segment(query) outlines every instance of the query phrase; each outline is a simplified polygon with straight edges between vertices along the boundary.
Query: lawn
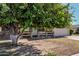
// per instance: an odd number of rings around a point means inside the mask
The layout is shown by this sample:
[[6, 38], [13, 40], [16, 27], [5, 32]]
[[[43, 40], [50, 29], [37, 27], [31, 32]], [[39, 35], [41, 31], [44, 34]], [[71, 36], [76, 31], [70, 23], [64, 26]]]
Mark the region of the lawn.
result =
[[47, 39], [33, 40], [29, 40], [25, 39], [19, 40], [18, 44], [19, 44], [17, 47], [11, 46], [11, 42], [6, 42], [8, 43], [4, 42], [1, 42], [0, 40], [0, 56], [1, 54], [4, 55], [19, 55], [17, 56], [26, 55], [26, 56], [29, 55], [29, 56], [36, 55], [34, 56], [41, 55], [50, 55], [63, 56], [69, 56], [74, 54], [79, 53], [79, 41], [77, 40], [73, 40], [65, 38], [55, 38], [53, 39]]

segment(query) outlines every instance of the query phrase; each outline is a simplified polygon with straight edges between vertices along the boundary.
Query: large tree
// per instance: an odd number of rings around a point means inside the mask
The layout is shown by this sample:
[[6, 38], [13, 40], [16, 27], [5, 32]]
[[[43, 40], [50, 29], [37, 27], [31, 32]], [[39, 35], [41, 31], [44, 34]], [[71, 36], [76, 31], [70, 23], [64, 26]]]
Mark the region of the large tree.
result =
[[49, 3], [45, 4], [44, 3], [40, 4], [31, 3], [31, 4], [22, 3], [18, 4], [13, 4], [7, 3], [9, 4], [0, 4], [0, 24], [2, 27], [6, 27], [10, 29], [9, 30], [11, 29], [10, 33], [11, 32], [13, 34], [18, 34], [18, 30], [20, 30], [20, 28], [23, 28], [18, 37], [21, 35], [21, 34], [27, 27], [32, 28], [37, 28], [35, 29], [40, 28], [46, 28], [49, 29], [47, 28], [62, 27], [66, 27], [70, 25], [71, 23], [69, 22], [73, 21], [71, 19], [71, 14], [69, 12], [69, 4], [65, 5], [64, 4], [60, 4], [56, 3], [57, 4], [53, 3]]

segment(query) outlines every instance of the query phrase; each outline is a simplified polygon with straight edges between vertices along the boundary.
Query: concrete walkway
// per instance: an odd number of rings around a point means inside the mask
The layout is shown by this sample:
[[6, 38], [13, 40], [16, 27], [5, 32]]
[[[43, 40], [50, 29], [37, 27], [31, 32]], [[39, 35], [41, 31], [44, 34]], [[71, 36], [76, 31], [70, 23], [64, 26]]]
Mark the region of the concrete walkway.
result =
[[67, 36], [68, 39], [77, 40], [79, 40], [79, 36], [73, 35], [71, 36]]
[[70, 55], [73, 56], [79, 56], [79, 52], [78, 54]]

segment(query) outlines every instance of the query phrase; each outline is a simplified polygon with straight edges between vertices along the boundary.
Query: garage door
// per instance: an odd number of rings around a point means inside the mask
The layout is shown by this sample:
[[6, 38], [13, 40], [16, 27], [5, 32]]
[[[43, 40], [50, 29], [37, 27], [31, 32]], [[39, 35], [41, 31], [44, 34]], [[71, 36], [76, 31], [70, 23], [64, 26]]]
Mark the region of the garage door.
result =
[[70, 34], [69, 29], [65, 28], [54, 28], [53, 32], [54, 30], [54, 36], [68, 36]]

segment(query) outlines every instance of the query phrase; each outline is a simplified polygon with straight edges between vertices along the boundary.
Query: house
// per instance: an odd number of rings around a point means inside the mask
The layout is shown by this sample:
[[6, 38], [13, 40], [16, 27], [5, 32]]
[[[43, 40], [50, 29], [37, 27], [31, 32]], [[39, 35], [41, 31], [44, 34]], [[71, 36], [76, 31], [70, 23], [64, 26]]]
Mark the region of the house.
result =
[[74, 32], [75, 34], [79, 28], [79, 25], [74, 25], [73, 24], [72, 29]]
[[[48, 32], [43, 31], [41, 32], [37, 30], [33, 30], [31, 34], [31, 37], [35, 35], [38, 35], [39, 37], [43, 36], [44, 38], [44, 35], [47, 39], [50, 35], [50, 37], [58, 37], [69, 36], [70, 34], [70, 30], [67, 28], [53, 28], [55, 29], [51, 29], [53, 30]], [[38, 33], [37, 34], [37, 32], [38, 32]], [[41, 34], [40, 35], [40, 33], [41, 33]]]
[[[32, 32], [31, 33], [29, 28], [27, 28], [23, 34], [22, 37], [26, 37], [37, 38], [47, 38], [51, 37], [49, 38], [56, 37], [65, 36], [69, 36], [70, 34], [70, 32], [68, 28], [55, 28], [49, 31], [46, 31], [42, 29], [43, 30], [39, 29], [41, 30], [32, 28]], [[2, 31], [1, 27], [0, 26], [0, 31]]]

